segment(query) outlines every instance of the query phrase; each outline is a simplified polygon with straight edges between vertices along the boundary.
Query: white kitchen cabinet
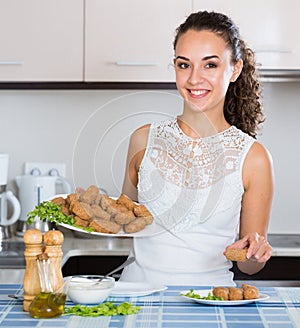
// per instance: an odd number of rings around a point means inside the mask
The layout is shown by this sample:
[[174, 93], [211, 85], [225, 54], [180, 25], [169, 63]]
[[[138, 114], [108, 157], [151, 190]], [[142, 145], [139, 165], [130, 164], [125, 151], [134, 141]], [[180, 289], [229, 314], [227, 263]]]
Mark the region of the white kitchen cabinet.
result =
[[192, 10], [192, 4], [191, 0], [107, 0], [86, 0], [86, 12], [85, 59], [85, 81], [116, 81], [175, 82], [173, 63], [173, 40], [177, 26], [181, 23]]
[[222, 0], [212, 0], [208, 1], [200, 0], [193, 0], [193, 11], [204, 10], [211, 10], [223, 12], [231, 17], [240, 28], [241, 36], [256, 53], [257, 61], [262, 64], [262, 69], [285, 70], [296, 69], [300, 69], [300, 44], [298, 41], [298, 29], [300, 6], [300, 2], [293, 0], [253, 0], [249, 1], [233, 0], [224, 1]]
[[0, 76], [0, 82], [11, 81], [82, 81], [83, 77], [83, 35], [84, 28], [83, 24], [84, 0], [0, 0]]

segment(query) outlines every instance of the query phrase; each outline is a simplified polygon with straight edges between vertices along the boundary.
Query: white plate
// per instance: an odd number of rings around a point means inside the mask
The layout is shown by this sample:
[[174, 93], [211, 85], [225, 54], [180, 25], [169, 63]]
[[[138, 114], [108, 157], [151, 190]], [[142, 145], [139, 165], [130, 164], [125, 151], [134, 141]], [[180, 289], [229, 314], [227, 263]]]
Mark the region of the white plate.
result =
[[143, 237], [152, 236], [162, 232], [162, 231], [161, 227], [160, 227], [153, 222], [152, 224], [146, 226], [143, 230], [133, 233], [126, 233], [122, 230], [116, 234], [108, 233], [93, 232], [89, 232], [84, 230], [67, 224], [57, 223], [59, 225], [65, 228], [82, 233], [96, 236], [117, 237]]
[[[116, 234], [109, 233], [93, 232], [89, 232], [85, 230], [78, 228], [68, 224], [59, 223], [55, 223], [58, 225], [71, 230], [85, 234], [88, 234], [96, 236], [118, 237], [143, 237], [152, 236], [160, 233], [165, 230], [164, 229], [154, 221], [152, 224], [146, 226], [144, 229], [134, 233], [126, 233], [122, 230]], [[65, 198], [69, 195], [67, 194], [59, 194], [52, 197], [48, 200], [51, 200], [57, 197], [61, 197]], [[110, 198], [114, 198], [116, 197], [112, 197]]]
[[[185, 294], [189, 292], [189, 290], [186, 291], [182, 291], [180, 295], [181, 296], [187, 299], [194, 301], [198, 303], [210, 305], [232, 306], [235, 305], [243, 305], [251, 303], [256, 302], [267, 300], [269, 296], [265, 294], [259, 294], [259, 298], [255, 299], [247, 300], [227, 301], [211, 300], [199, 299], [188, 297], [181, 294]], [[209, 291], [212, 295], [212, 290], [193, 290], [194, 294], [198, 294], [202, 297], [207, 297], [209, 293]]]
[[111, 296], [118, 296], [122, 297], [127, 296], [144, 296], [149, 295], [153, 293], [162, 291], [167, 289], [167, 287], [165, 286], [156, 286], [145, 283], [125, 282], [121, 281], [117, 281], [115, 286], [111, 294]]

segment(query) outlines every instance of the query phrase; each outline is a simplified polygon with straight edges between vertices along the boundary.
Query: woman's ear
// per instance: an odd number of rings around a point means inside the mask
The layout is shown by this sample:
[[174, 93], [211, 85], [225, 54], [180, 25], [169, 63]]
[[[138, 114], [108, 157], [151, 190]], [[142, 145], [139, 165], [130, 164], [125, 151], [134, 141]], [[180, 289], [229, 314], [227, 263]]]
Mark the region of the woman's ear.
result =
[[243, 67], [243, 63], [242, 59], [239, 59], [237, 63], [235, 64], [233, 68], [233, 72], [232, 76], [230, 80], [230, 82], [235, 82], [239, 76], [241, 72]]

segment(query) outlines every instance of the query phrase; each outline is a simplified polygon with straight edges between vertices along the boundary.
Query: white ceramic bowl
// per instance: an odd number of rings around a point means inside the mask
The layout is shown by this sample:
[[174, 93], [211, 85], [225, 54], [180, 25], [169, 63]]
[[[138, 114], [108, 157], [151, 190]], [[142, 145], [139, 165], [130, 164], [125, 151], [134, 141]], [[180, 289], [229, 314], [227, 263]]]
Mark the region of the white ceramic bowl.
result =
[[101, 282], [96, 282], [103, 276], [97, 275], [79, 275], [77, 276], [73, 276], [70, 280], [68, 288], [68, 296], [70, 300], [74, 303], [79, 304], [97, 304], [101, 303], [107, 299], [111, 293], [115, 285], [115, 279], [112, 277], [108, 277], [104, 278]]

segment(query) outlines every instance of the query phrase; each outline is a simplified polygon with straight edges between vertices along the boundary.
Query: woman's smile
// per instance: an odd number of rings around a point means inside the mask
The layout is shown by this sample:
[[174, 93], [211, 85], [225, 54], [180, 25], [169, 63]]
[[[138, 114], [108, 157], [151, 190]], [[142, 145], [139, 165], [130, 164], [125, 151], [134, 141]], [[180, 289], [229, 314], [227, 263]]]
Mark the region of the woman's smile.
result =
[[187, 89], [189, 92], [192, 98], [202, 98], [206, 96], [209, 92], [209, 90], [203, 89]]

